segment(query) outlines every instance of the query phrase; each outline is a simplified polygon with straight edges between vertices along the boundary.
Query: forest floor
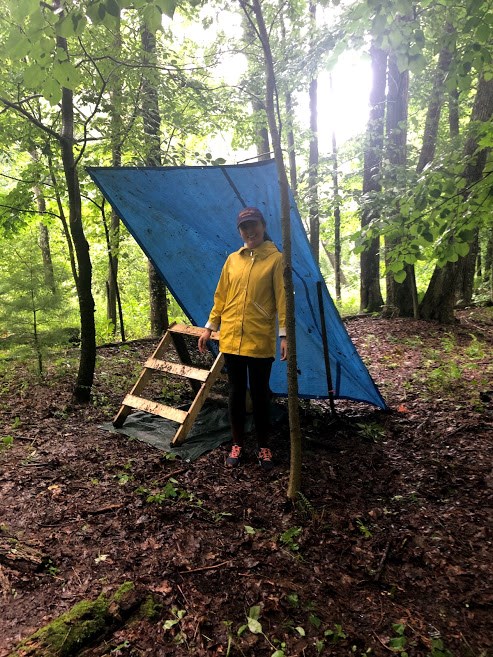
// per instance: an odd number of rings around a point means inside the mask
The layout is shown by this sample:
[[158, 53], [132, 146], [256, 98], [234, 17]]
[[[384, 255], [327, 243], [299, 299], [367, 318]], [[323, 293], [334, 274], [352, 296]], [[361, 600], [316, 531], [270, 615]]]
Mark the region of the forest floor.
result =
[[485, 657], [493, 654], [492, 464], [493, 448], [493, 308], [460, 310], [457, 324], [445, 326], [403, 319], [353, 318], [346, 321], [347, 329], [391, 410], [387, 413], [359, 403], [337, 401], [338, 420], [332, 422], [327, 402], [300, 402], [303, 443], [302, 494], [296, 507], [286, 501], [289, 472], [289, 430], [283, 424], [272, 439], [277, 465], [271, 473], [263, 472], [252, 457], [235, 472], [224, 468], [227, 445], [204, 455], [192, 463], [170, 459], [149, 445], [100, 429], [101, 423], [111, 420], [154, 347], [149, 341], [99, 348], [93, 405], [72, 405], [71, 394], [77, 350], [60, 357], [41, 382], [19, 364], [0, 370], [0, 657], [7, 657], [19, 642], [80, 602], [115, 592], [125, 581], [133, 582], [136, 598], [153, 597], [152, 614], [114, 614], [110, 631], [97, 643], [67, 652], [70, 626], [57, 654], [136, 657], [174, 655], [260, 657], [336, 656]]

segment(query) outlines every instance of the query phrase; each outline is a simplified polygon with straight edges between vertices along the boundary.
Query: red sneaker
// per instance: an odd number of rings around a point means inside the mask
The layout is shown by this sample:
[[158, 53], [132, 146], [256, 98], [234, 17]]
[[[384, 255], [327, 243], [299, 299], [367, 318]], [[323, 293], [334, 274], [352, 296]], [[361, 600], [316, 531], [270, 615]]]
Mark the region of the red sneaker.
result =
[[226, 465], [230, 467], [236, 467], [240, 464], [242, 453], [242, 447], [238, 445], [234, 444], [231, 449], [230, 453], [226, 459]]
[[264, 470], [271, 470], [274, 466], [272, 459], [272, 451], [268, 448], [264, 447], [259, 449], [257, 457], [258, 457], [258, 461], [261, 466]]

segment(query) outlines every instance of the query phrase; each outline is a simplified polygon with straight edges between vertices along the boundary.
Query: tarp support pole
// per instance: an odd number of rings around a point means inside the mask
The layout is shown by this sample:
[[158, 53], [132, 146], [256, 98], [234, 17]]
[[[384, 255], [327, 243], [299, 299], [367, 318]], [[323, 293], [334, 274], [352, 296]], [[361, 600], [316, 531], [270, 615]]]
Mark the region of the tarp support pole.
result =
[[326, 326], [324, 309], [323, 300], [322, 285], [321, 281], [317, 281], [317, 291], [320, 314], [323, 350], [327, 383], [330, 409], [333, 416], [336, 416], [336, 411], [334, 401], [334, 394], [330, 367], [329, 348]]

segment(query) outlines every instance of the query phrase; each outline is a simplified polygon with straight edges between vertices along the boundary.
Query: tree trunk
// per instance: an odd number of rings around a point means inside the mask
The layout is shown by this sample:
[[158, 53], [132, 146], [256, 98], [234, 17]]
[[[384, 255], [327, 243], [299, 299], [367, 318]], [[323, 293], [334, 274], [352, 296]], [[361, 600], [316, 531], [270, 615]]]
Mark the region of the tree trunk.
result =
[[484, 260], [484, 265], [483, 269], [485, 281], [490, 281], [492, 277], [493, 265], [493, 228], [488, 230], [488, 233], [486, 249]]
[[[370, 112], [364, 156], [363, 195], [381, 191], [381, 173], [384, 127], [387, 54], [373, 45], [370, 50], [373, 78], [370, 99]], [[368, 245], [362, 253], [360, 257], [361, 278], [360, 285], [360, 307], [363, 312], [380, 312], [383, 305], [383, 300], [380, 288], [380, 238], [374, 238]], [[367, 205], [361, 215], [361, 225], [363, 232], [374, 221], [379, 218], [377, 213]]]
[[416, 170], [418, 174], [422, 172], [425, 166], [433, 160], [435, 155], [439, 125], [440, 117], [444, 99], [444, 83], [452, 62], [453, 48], [450, 41], [454, 29], [448, 24], [444, 36], [446, 40], [439, 54], [438, 62], [433, 81], [426, 115], [422, 146]]
[[274, 68], [269, 39], [261, 7], [260, 0], [253, 0], [251, 4], [247, 4], [246, 0], [240, 0], [241, 5], [248, 17], [249, 7], [252, 5], [265, 58], [266, 91], [266, 105], [269, 127], [273, 145], [278, 174], [281, 200], [282, 233], [284, 264], [284, 282], [286, 293], [286, 326], [288, 346], [288, 407], [290, 430], [291, 460], [290, 476], [287, 493], [288, 498], [295, 500], [300, 490], [301, 478], [301, 437], [299, 417], [297, 367], [295, 321], [295, 312], [294, 289], [292, 277], [291, 237], [290, 224], [290, 205], [288, 179], [284, 163], [279, 130], [276, 119], [275, 102], [274, 96], [276, 87]]
[[[445, 323], [454, 322], [454, 308], [456, 296], [458, 279], [463, 261], [460, 257], [458, 262], [447, 262], [442, 268], [436, 267], [420, 307], [420, 316], [426, 320], [435, 320]], [[463, 174], [465, 185], [464, 200], [468, 194], [467, 189], [474, 183], [481, 179], [486, 162], [488, 149], [479, 150], [479, 146], [473, 130], [466, 141], [464, 148], [464, 155], [467, 161]], [[477, 91], [471, 115], [471, 124], [479, 121], [486, 122], [490, 121], [493, 114], [493, 79], [486, 80], [482, 74], [479, 79]]]
[[[77, 165], [74, 154], [74, 114], [73, 91], [62, 87], [61, 113], [62, 121], [60, 137], [61, 154], [69, 201], [69, 226], [78, 265], [77, 290], [79, 304], [81, 325], [81, 339], [79, 368], [73, 395], [77, 401], [85, 402], [89, 401], [94, 377], [96, 358], [95, 305], [92, 293], [92, 267], [89, 251], [89, 246], [84, 233], [82, 219], [82, 207]], [[57, 47], [65, 51], [68, 58], [68, 50], [66, 38], [58, 36], [57, 41]], [[55, 3], [60, 6], [59, 0]]]
[[457, 287], [457, 292], [456, 296], [458, 301], [461, 305], [469, 305], [472, 301], [474, 290], [474, 285], [476, 273], [476, 266], [479, 254], [479, 229], [475, 227], [473, 240], [470, 244], [470, 249], [467, 255], [460, 259], [460, 263]]
[[449, 93], [449, 131], [451, 136], [454, 137], [459, 135], [460, 124], [459, 107], [459, 93], [458, 89], [455, 89]]
[[[335, 254], [329, 250], [327, 243], [322, 240], [321, 244], [328, 259], [335, 272], [336, 266]], [[340, 271], [340, 279], [342, 285], [347, 285], [347, 280], [341, 268]]]
[[[54, 294], [56, 293], [56, 286], [50, 244], [50, 240], [48, 228], [41, 220], [38, 227], [39, 229], [38, 243], [41, 251], [43, 263], [45, 283], [49, 290]], [[41, 186], [35, 185], [34, 190], [38, 211], [42, 215], [46, 213], [46, 202]], [[37, 153], [33, 149], [31, 156], [35, 162], [39, 161]]]
[[[269, 160], [271, 156], [269, 138], [268, 127], [265, 125], [260, 125], [256, 131], [256, 148], [258, 161], [262, 161]], [[265, 112], [265, 104], [258, 98], [254, 97], [252, 101], [252, 108], [254, 113], [263, 116]]]
[[[79, 401], [89, 401], [94, 376], [96, 357], [95, 305], [92, 293], [92, 266], [89, 253], [89, 246], [83, 231], [81, 199], [77, 167], [73, 153], [74, 121], [73, 91], [63, 87], [62, 94], [62, 119], [61, 148], [62, 159], [69, 199], [69, 225], [78, 265], [77, 291], [79, 303], [81, 323], [81, 351], [78, 375], [74, 391], [75, 398]], [[58, 46], [66, 48], [66, 42], [62, 45], [65, 40], [58, 37]]]
[[[161, 166], [160, 130], [161, 121], [159, 111], [158, 88], [158, 70], [150, 66], [156, 61], [156, 48], [155, 35], [142, 25], [141, 38], [145, 71], [142, 84], [142, 115], [144, 127], [146, 154], [145, 166]], [[151, 261], [148, 262], [151, 334], [155, 336], [162, 335], [167, 329], [169, 324], [167, 310], [166, 287], [163, 280]]]
[[44, 271], [44, 276], [46, 285], [54, 295], [56, 292], [56, 287], [51, 252], [49, 232], [47, 227], [43, 222], [39, 222], [39, 244], [42, 256]]
[[[107, 319], [112, 325], [113, 334], [116, 334], [117, 320], [117, 295], [119, 258], [120, 228], [120, 218], [113, 208], [111, 214], [111, 223], [109, 231], [109, 263], [106, 287], [107, 295]], [[112, 75], [110, 96], [111, 102], [111, 114], [110, 118], [111, 128], [112, 167], [120, 167], [122, 162], [122, 141], [123, 137], [122, 128], [122, 78], [117, 68]], [[119, 57], [121, 50], [121, 33], [120, 16], [118, 16], [114, 34], [114, 46], [115, 56]], [[123, 342], [124, 340], [124, 327], [120, 326]]]
[[287, 129], [287, 141], [289, 164], [290, 185], [294, 196], [297, 196], [297, 179], [296, 158], [295, 143], [293, 127], [293, 112], [292, 97], [290, 92], [286, 92], [285, 100]]
[[338, 157], [336, 135], [334, 130], [332, 133], [332, 174], [334, 205], [334, 260], [335, 282], [335, 292], [336, 300], [340, 301], [341, 297], [341, 283], [342, 279], [341, 264], [341, 241], [340, 236], [341, 218], [339, 192], [338, 169]]
[[[317, 118], [318, 106], [318, 81], [315, 76], [310, 80], [309, 91], [310, 123], [309, 160], [308, 175], [308, 195], [310, 230], [309, 236], [311, 249], [316, 263], [319, 264], [319, 253], [320, 231], [319, 211], [318, 188], [319, 152], [318, 141], [318, 122]], [[310, 16], [310, 22], [312, 30], [316, 28], [316, 0], [310, 0], [309, 8]]]
[[[387, 158], [389, 165], [387, 177], [390, 187], [399, 187], [403, 183], [397, 179], [404, 176], [407, 157], [407, 128], [408, 106], [409, 71], [399, 72], [396, 55], [392, 53], [389, 58], [388, 68], [387, 115], [386, 120], [387, 142]], [[417, 293], [414, 266], [408, 263], [405, 267], [406, 277], [402, 283], [396, 282], [391, 271], [386, 275], [387, 293], [387, 306], [397, 309], [399, 316], [412, 317], [417, 317], [418, 311]], [[386, 253], [399, 246], [399, 240], [392, 240], [386, 239]], [[399, 214], [398, 206], [396, 212], [396, 219]]]

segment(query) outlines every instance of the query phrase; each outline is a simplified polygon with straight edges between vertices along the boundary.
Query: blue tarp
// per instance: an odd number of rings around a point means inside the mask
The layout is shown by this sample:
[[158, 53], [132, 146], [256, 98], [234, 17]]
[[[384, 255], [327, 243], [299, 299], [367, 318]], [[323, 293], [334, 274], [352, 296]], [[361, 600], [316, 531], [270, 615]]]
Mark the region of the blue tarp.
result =
[[[266, 219], [268, 234], [282, 251], [279, 187], [275, 162], [271, 160], [241, 165], [139, 168], [88, 167], [88, 172], [162, 276], [171, 292], [193, 325], [204, 326], [212, 306], [214, 290], [227, 255], [242, 246], [235, 219], [242, 206], [255, 206], [261, 209]], [[367, 402], [381, 408], [387, 408], [384, 401], [349, 337], [330, 296], [311, 251], [295, 202], [291, 196], [292, 265], [295, 293], [299, 396], [307, 398], [325, 398], [329, 397], [321, 334], [321, 321], [316, 282], [322, 281], [324, 313], [328, 338], [334, 397]], [[276, 395], [287, 395], [286, 364], [276, 359], [272, 370], [271, 387]]]

